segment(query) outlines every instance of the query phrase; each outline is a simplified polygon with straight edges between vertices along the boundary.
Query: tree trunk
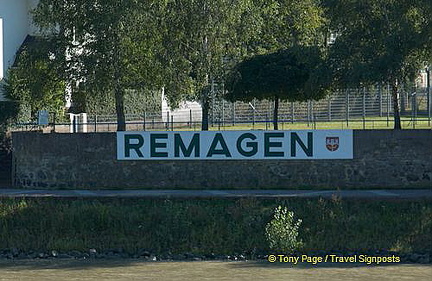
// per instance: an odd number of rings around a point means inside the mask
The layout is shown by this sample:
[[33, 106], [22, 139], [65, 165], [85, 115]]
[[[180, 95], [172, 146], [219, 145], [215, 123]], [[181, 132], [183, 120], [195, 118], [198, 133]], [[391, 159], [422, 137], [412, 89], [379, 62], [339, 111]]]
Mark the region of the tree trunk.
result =
[[279, 98], [276, 94], [274, 101], [274, 107], [273, 120], [274, 130], [278, 130], [278, 112], [279, 102]]
[[399, 130], [402, 129], [401, 124], [400, 112], [399, 107], [398, 87], [398, 82], [397, 80], [393, 80], [390, 84], [391, 84], [391, 91], [393, 103], [394, 119], [394, 128], [395, 130]]
[[117, 131], [126, 131], [126, 126], [124, 108], [124, 93], [122, 89], [118, 89], [118, 88], [116, 85], [115, 96], [116, 111], [117, 117]]
[[115, 75], [114, 79], [115, 79], [114, 83], [115, 83], [114, 87], [115, 101], [117, 120], [117, 131], [126, 131], [126, 126], [124, 108], [124, 92], [121, 85], [120, 79], [120, 75], [119, 70], [116, 70], [114, 75]]
[[201, 130], [204, 131], [208, 131], [209, 129], [209, 104], [208, 95], [204, 94], [203, 93], [202, 102], [202, 125]]
[[[122, 58], [121, 52], [120, 39], [118, 35], [114, 45], [113, 62], [114, 71], [113, 75], [114, 83], [114, 91], [115, 101], [117, 120], [117, 131], [126, 131], [126, 126], [124, 108], [124, 90], [122, 86], [122, 79], [121, 56]], [[119, 24], [118, 26], [119, 30], [122, 30]]]

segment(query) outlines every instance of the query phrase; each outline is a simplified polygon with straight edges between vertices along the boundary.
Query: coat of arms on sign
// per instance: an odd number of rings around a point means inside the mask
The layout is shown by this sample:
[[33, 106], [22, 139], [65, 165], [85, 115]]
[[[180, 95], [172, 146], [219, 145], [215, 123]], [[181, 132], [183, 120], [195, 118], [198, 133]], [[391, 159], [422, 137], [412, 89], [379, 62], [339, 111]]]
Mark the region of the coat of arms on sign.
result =
[[338, 150], [339, 146], [339, 137], [326, 137], [326, 146], [328, 150], [333, 152], [334, 151]]

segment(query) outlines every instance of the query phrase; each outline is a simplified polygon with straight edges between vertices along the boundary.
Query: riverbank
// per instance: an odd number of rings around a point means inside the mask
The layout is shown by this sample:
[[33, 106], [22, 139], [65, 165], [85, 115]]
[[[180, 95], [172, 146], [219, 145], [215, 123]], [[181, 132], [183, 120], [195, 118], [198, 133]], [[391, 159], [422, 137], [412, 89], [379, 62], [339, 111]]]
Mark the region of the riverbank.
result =
[[432, 250], [432, 201], [346, 201], [336, 198], [328, 200], [321, 199], [154, 199], [79, 199], [33, 198], [29, 199], [0, 199], [0, 258], [91, 258], [138, 258], [155, 260], [248, 259], [265, 259], [266, 255], [271, 254], [265, 235], [265, 226], [271, 219], [275, 208], [280, 205], [285, 206], [303, 221], [299, 230], [299, 237], [303, 242], [303, 248], [298, 252], [313, 255], [323, 255], [328, 253], [377, 255], [394, 254], [402, 256], [407, 262], [430, 262]]

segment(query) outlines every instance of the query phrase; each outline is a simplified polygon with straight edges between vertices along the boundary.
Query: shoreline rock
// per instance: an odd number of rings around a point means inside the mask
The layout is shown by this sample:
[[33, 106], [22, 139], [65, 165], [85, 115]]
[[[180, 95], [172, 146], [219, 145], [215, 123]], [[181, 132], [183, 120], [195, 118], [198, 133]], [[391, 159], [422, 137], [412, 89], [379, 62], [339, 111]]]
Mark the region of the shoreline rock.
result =
[[[99, 252], [95, 249], [90, 249], [86, 252], [79, 251], [75, 250], [66, 252], [60, 252], [56, 250], [44, 251], [30, 251], [26, 252], [16, 248], [0, 250], [0, 260], [4, 259], [13, 260], [46, 260], [67, 259], [84, 260], [88, 259], [97, 260], [130, 259], [147, 261], [151, 262], [162, 261], [250, 261], [264, 261], [268, 259], [269, 254], [259, 253], [249, 254], [245, 253], [237, 254], [219, 255], [214, 253], [204, 254], [196, 254], [188, 252], [181, 254], [174, 254], [170, 253], [162, 254], [158, 254], [145, 250], [141, 250], [136, 253], [129, 253], [118, 249]], [[399, 253], [391, 251], [321, 251], [313, 251], [306, 253], [295, 253], [288, 256], [300, 256], [303, 254], [313, 257], [323, 257], [330, 254], [335, 254], [339, 256], [352, 256], [356, 255], [379, 256], [396, 256], [400, 257], [400, 263], [384, 263], [387, 264], [432, 264], [432, 252]]]

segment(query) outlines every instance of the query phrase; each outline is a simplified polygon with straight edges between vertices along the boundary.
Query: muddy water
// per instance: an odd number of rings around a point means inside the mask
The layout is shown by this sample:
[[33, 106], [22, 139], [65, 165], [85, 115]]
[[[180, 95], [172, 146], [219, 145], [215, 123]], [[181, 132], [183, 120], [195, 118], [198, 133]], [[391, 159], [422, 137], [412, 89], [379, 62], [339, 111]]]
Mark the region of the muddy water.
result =
[[266, 262], [139, 262], [135, 260], [106, 261], [94, 260], [34, 260], [18, 261], [2, 260], [0, 264], [0, 280], [24, 280], [28, 281], [53, 280], [122, 280], [177, 280], [181, 281], [192, 280], [292, 280], [363, 280], [368, 281], [405, 280], [428, 281], [432, 280], [432, 265], [402, 265], [368, 266], [354, 264], [332, 265], [321, 264], [317, 267], [301, 265], [279, 265]]

